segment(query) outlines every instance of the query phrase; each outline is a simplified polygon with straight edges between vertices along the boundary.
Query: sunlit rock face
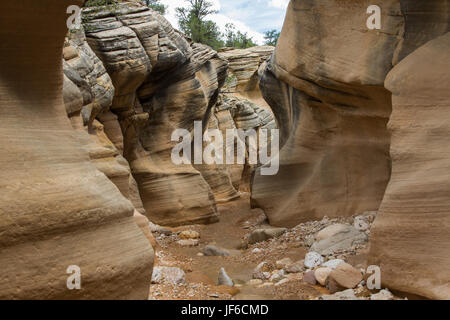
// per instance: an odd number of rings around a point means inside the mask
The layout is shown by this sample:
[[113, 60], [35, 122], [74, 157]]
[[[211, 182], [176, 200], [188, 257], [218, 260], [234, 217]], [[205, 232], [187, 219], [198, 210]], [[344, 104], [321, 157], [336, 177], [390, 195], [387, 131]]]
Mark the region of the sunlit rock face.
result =
[[224, 89], [225, 92], [231, 92], [237, 96], [248, 99], [264, 107], [267, 105], [261, 94], [259, 87], [259, 77], [258, 72], [261, 67], [263, 67], [274, 51], [274, 47], [270, 46], [258, 46], [244, 49], [225, 48], [220, 51], [219, 55], [229, 63], [229, 68], [227, 80]]
[[[216, 189], [217, 185], [226, 184], [220, 189], [232, 187], [228, 181], [217, 179], [206, 173], [207, 182], [202, 174], [191, 165], [175, 165], [171, 159], [171, 151], [178, 141], [171, 141], [172, 132], [176, 129], [193, 130], [194, 121], [203, 121], [204, 130], [207, 128], [212, 108], [217, 100], [219, 89], [224, 83], [227, 67], [227, 62], [218, 57], [216, 52], [206, 46], [189, 42], [170, 25], [161, 15], [138, 4], [121, 4], [113, 10], [86, 9], [84, 13], [86, 20], [84, 25], [88, 43], [102, 61], [112, 80], [115, 92], [111, 110], [118, 118], [123, 136], [123, 154], [130, 164], [133, 175], [137, 182], [147, 216], [153, 222], [164, 225], [179, 225], [191, 223], [205, 223], [217, 221], [214, 195], [208, 182]], [[108, 124], [108, 129], [117, 133], [118, 129]]]
[[383, 86], [385, 77], [391, 67], [394, 51], [403, 22], [399, 6], [386, 1], [383, 18], [383, 32], [368, 32], [366, 24], [368, 1], [331, 1], [293, 1], [289, 6], [283, 30], [275, 52], [261, 79], [261, 90], [277, 118], [283, 147], [280, 154], [280, 171], [276, 177], [256, 175], [253, 183], [252, 198], [254, 205], [263, 208], [272, 224], [280, 226], [293, 226], [304, 221], [352, 214], [377, 209], [381, 201], [390, 175], [389, 136], [386, 126], [391, 110], [391, 95]]
[[[64, 38], [67, 32], [65, 8], [74, 4], [82, 5], [80, 1], [50, 0], [35, 1], [24, 0], [20, 1], [1, 1], [0, 6], [0, 39], [2, 46], [0, 53], [0, 144], [2, 148], [0, 178], [0, 298], [17, 299], [147, 299], [153, 264], [153, 251], [147, 239], [134, 221], [132, 204], [120, 193], [118, 188], [91, 162], [92, 157], [80, 140], [80, 136], [73, 128], [67, 116], [84, 113], [87, 123], [94, 123], [93, 117], [102, 107], [107, 98], [96, 94], [102, 90], [89, 82], [76, 84], [63, 72], [62, 65]], [[81, 290], [69, 290], [67, 286], [68, 275], [65, 270], [74, 265], [81, 269]], [[93, 72], [92, 77], [101, 79], [103, 75]], [[90, 104], [94, 96], [98, 104]], [[69, 91], [63, 98], [63, 88]]]
[[393, 112], [388, 126], [392, 134], [392, 142], [391, 149], [393, 172], [371, 236], [371, 263], [381, 266], [383, 284], [401, 291], [408, 292], [434, 299], [450, 299], [450, 223], [450, 124], [450, 72], [450, 32], [427, 43], [402, 60], [389, 74], [386, 80], [386, 86], [393, 94]]
[[447, 182], [449, 172], [444, 164], [448, 162], [445, 151], [449, 144], [445, 113], [448, 108], [448, 36], [449, 24], [449, 1], [381, 1], [381, 30], [368, 30], [366, 23], [370, 1], [291, 1], [282, 33], [273, 57], [262, 74], [261, 87], [264, 96], [272, 108], [281, 131], [282, 149], [280, 155], [280, 173], [275, 177], [256, 175], [253, 181], [252, 197], [253, 205], [263, 207], [272, 225], [291, 226], [306, 220], [320, 219], [324, 216], [345, 216], [372, 210], [380, 210], [371, 238], [371, 258], [374, 264], [381, 265], [383, 285], [397, 290], [433, 298], [448, 298], [448, 243], [449, 227]]
[[[115, 91], [111, 80], [102, 63], [91, 49], [87, 43], [83, 30], [74, 30], [68, 34], [63, 51], [63, 61], [64, 83], [63, 95], [67, 113], [74, 129], [80, 141], [89, 154], [91, 160], [99, 170], [105, 174], [118, 188], [125, 197], [129, 199], [139, 212], [145, 213], [136, 182], [133, 177], [127, 160], [122, 156], [123, 144], [123, 136], [116, 116], [110, 111]], [[114, 143], [109, 139], [107, 132], [112, 136]], [[102, 120], [105, 125], [99, 122], [96, 118]]]

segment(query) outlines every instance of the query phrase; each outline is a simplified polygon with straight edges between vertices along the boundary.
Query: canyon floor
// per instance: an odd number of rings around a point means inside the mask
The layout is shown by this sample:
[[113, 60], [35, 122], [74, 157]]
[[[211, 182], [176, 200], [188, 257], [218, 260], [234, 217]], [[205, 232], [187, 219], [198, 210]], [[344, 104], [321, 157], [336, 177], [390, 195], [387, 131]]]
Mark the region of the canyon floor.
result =
[[[299, 300], [315, 300], [331, 293], [321, 285], [311, 285], [303, 280], [306, 270], [286, 274], [275, 280], [253, 280], [254, 269], [261, 263], [265, 262], [272, 274], [277, 272], [276, 262], [289, 257], [293, 262], [301, 261], [309, 250], [313, 235], [328, 226], [335, 224], [353, 224], [354, 217], [333, 219], [324, 218], [320, 221], [311, 221], [286, 230], [281, 236], [252, 244], [246, 244], [248, 236], [255, 229], [271, 229], [261, 209], [250, 209], [248, 194], [243, 194], [239, 200], [219, 205], [220, 222], [208, 225], [192, 225], [175, 228], [157, 227], [161, 230], [152, 230], [158, 244], [156, 251], [156, 267], [176, 267], [184, 271], [185, 275], [184, 279], [177, 279], [157, 281], [151, 285], [149, 300], [160, 300], [182, 299], [191, 300], [217, 299], [226, 300], [278, 299]], [[324, 259], [341, 259], [359, 269], [366, 269], [367, 242], [330, 255]], [[208, 244], [228, 251], [229, 256], [204, 256], [203, 251]], [[218, 285], [218, 275], [222, 267], [234, 282], [234, 287]], [[367, 299], [372, 294], [365, 286], [361, 285], [354, 289], [355, 296]], [[184, 234], [192, 234], [199, 239], [182, 239]]]

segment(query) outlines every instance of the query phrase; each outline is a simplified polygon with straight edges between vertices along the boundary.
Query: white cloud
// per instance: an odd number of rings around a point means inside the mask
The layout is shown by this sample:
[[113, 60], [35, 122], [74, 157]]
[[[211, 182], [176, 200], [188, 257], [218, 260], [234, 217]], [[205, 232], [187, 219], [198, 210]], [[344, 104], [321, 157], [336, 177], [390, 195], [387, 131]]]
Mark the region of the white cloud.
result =
[[[267, 7], [273, 2], [279, 2], [290, 1], [288, 0], [271, 0], [271, 2], [264, 1], [263, 9], [261, 5], [260, 1], [256, 1], [248, 7], [243, 9], [238, 7], [240, 3], [241, 5], [243, 1], [239, 0], [233, 2], [233, 0], [224, 0], [228, 1], [227, 6], [236, 8], [232, 10], [224, 10], [220, 0], [209, 0], [213, 5], [212, 9], [220, 12], [206, 17], [216, 23], [223, 32], [227, 23], [233, 23], [236, 27], [236, 29], [244, 33], [247, 33], [257, 44], [264, 44], [264, 36], [262, 32], [259, 32], [243, 21], [249, 21], [252, 17], [257, 10], [271, 10]], [[161, 3], [167, 6], [166, 18], [174, 27], [179, 28], [178, 21], [176, 14], [176, 7], [187, 7], [187, 2], [183, 0], [161, 0]]]
[[272, 7], [282, 9], [286, 9], [288, 5], [290, 0], [272, 0], [269, 2], [269, 6]]

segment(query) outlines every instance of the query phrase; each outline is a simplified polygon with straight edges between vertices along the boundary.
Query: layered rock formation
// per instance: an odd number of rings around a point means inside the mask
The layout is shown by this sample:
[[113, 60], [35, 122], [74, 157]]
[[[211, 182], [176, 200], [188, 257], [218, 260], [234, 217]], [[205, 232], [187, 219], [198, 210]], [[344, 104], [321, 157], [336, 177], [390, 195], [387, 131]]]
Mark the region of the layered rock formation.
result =
[[392, 134], [391, 150], [393, 171], [388, 187], [372, 232], [371, 249], [371, 263], [381, 266], [383, 284], [397, 290], [412, 293], [434, 299], [450, 299], [450, 211], [450, 127], [450, 72], [450, 32], [429, 42], [402, 60], [389, 74], [386, 80], [386, 87], [393, 93], [393, 112], [388, 126]]
[[[132, 172], [137, 182], [147, 216], [153, 222], [164, 225], [176, 225], [201, 222], [211, 222], [217, 220], [214, 197], [210, 187], [200, 172], [190, 165], [176, 166], [171, 159], [171, 150], [179, 141], [171, 141], [172, 132], [176, 129], [186, 129], [192, 131], [195, 120], [202, 121], [205, 129], [209, 119], [210, 112], [217, 99], [219, 89], [225, 78], [227, 63], [217, 56], [216, 52], [205, 46], [188, 42], [159, 14], [139, 4], [120, 4], [113, 10], [86, 9], [84, 13], [86, 18], [85, 28], [88, 42], [102, 62], [110, 75], [116, 91], [111, 110], [118, 118], [123, 136], [123, 155], [129, 161]], [[112, 129], [113, 119], [108, 119], [109, 125]]]
[[[443, 70], [448, 70], [448, 37], [436, 38], [449, 30], [449, 1], [426, 1], [392, 0], [380, 1], [382, 30], [368, 30], [366, 26], [366, 9], [371, 5], [370, 1], [311, 1], [291, 1], [277, 48], [261, 79], [261, 88], [264, 96], [272, 108], [280, 128], [283, 147], [280, 153], [280, 173], [275, 177], [256, 175], [253, 184], [252, 196], [253, 204], [264, 209], [272, 225], [291, 226], [303, 221], [330, 216], [351, 215], [380, 208], [380, 213], [372, 237], [373, 245], [372, 252], [373, 260], [382, 267], [383, 284], [392, 288], [433, 298], [448, 298], [448, 237], [449, 232], [447, 199], [445, 194], [447, 174], [445, 164], [446, 133], [449, 129], [444, 120], [448, 101], [448, 77]], [[393, 107], [393, 112], [389, 127], [393, 133], [392, 147], [390, 151], [390, 131], [386, 128]], [[391, 156], [392, 160], [392, 178], [386, 192], [386, 187], [391, 177]], [[396, 64], [394, 69], [385, 82], [387, 75]], [[430, 63], [438, 59], [436, 67]]]
[[[66, 7], [75, 4], [81, 5], [81, 1], [38, 1], [25, 0], [18, 2], [4, 1], [0, 2], [0, 40], [3, 46], [0, 56], [0, 144], [4, 151], [0, 159], [1, 169], [0, 174], [0, 264], [2, 271], [0, 278], [0, 298], [25, 299], [71, 299], [75, 298], [96, 299], [143, 299], [147, 298], [153, 263], [153, 251], [148, 241], [136, 224], [133, 217], [134, 207], [90, 160], [89, 154], [67, 117], [62, 93], [64, 80], [61, 60], [66, 29]], [[87, 86], [81, 78], [66, 76], [65, 88], [71, 94], [65, 94], [66, 105], [69, 115], [84, 113], [86, 122], [93, 124], [95, 115], [103, 106], [103, 98], [96, 93], [102, 90], [94, 84], [96, 78], [101, 86], [102, 74], [89, 72], [94, 81]], [[66, 283], [70, 274], [66, 273], [67, 267], [77, 265], [81, 271], [81, 290], [69, 290]]]
[[221, 57], [229, 62], [229, 68], [228, 75], [224, 91], [233, 93], [233, 95], [239, 96], [250, 100], [262, 106], [266, 106], [266, 102], [262, 97], [259, 87], [259, 76], [258, 72], [260, 68], [265, 66], [266, 61], [270, 58], [275, 48], [271, 46], [257, 46], [245, 49], [224, 48], [218, 52]]

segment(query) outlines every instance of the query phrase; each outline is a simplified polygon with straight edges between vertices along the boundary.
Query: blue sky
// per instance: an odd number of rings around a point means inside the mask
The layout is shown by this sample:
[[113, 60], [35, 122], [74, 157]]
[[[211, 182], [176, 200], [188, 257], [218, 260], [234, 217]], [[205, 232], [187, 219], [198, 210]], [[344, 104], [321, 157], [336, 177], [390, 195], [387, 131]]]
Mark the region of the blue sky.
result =
[[[214, 5], [214, 9], [219, 10], [218, 14], [209, 16], [208, 19], [215, 21], [223, 31], [226, 23], [234, 23], [240, 32], [247, 32], [259, 45], [264, 43], [263, 33], [268, 30], [273, 29], [281, 30], [285, 15], [286, 10], [289, 0], [208, 0]], [[174, 26], [178, 27], [175, 12], [175, 8], [185, 6], [186, 2], [183, 0], [161, 0], [162, 3], [169, 7], [166, 17]]]

